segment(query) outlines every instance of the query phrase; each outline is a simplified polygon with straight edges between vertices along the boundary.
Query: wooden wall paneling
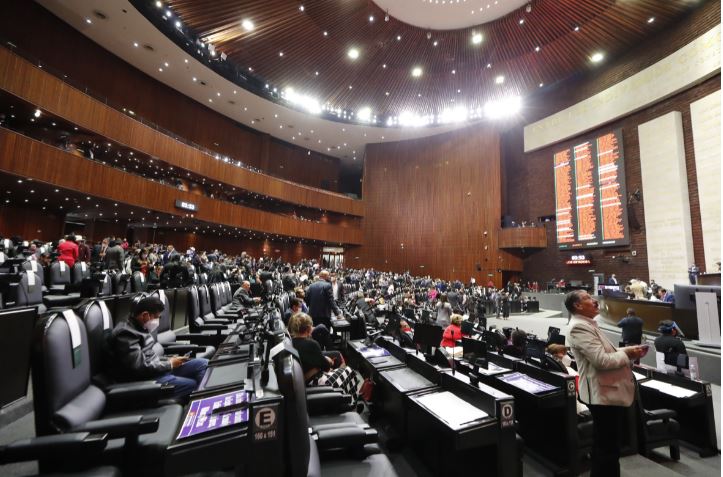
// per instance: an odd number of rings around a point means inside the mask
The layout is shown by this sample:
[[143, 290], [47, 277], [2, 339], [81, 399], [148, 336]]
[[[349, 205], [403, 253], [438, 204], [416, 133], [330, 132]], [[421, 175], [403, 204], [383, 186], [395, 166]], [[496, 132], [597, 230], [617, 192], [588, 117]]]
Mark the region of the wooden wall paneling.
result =
[[365, 176], [363, 182], [366, 213], [363, 219], [364, 245], [358, 250], [359, 265], [384, 270], [402, 271], [409, 270], [414, 274], [467, 281], [473, 276], [478, 280], [491, 278], [499, 285], [501, 281], [501, 266], [513, 266], [516, 259], [498, 248], [498, 237], [501, 208], [500, 146], [498, 133], [490, 128], [476, 126], [453, 132], [419, 140], [369, 145], [366, 152]]
[[[4, 37], [41, 60], [45, 65], [69, 75], [69, 79], [108, 99], [113, 106], [120, 109], [124, 107], [176, 134], [212, 150], [263, 170], [272, 170], [277, 173], [278, 166], [263, 147], [268, 135], [245, 127], [148, 76], [101, 47], [53, 15], [35, 2], [12, 0], [4, 4], [4, 14], [0, 19], [0, 29]], [[284, 168], [282, 177], [311, 186], [319, 181], [304, 182], [313, 178], [314, 171], [324, 175], [329, 168], [329, 159], [337, 177], [340, 168], [338, 159], [313, 153], [302, 162]], [[301, 149], [291, 144], [281, 143], [281, 148], [291, 150]], [[68, 57], [83, 58], [83, 61], [68, 61]]]
[[56, 241], [62, 237], [65, 220], [63, 215], [55, 213], [48, 213], [37, 210], [23, 207], [8, 206], [4, 205], [0, 207], [0, 236], [5, 237], [19, 236], [24, 240], [30, 240], [39, 239], [43, 241]]
[[0, 129], [0, 170], [100, 197], [161, 212], [180, 215], [174, 204], [177, 198], [198, 204], [200, 210], [194, 215], [197, 219], [212, 223], [244, 228], [269, 233], [336, 243], [361, 243], [361, 229], [301, 221], [292, 218], [237, 205], [175, 189], [74, 155], [7, 130]]
[[502, 228], [500, 231], [500, 248], [545, 248], [547, 245], [547, 238], [544, 228], [538, 227], [514, 227], [512, 228]]
[[0, 48], [0, 88], [44, 109], [107, 138], [162, 160], [176, 167], [195, 172], [212, 180], [300, 205], [355, 215], [363, 215], [363, 204], [340, 194], [316, 189], [230, 165], [214, 158], [165, 134], [161, 133], [83, 93], [4, 48]]

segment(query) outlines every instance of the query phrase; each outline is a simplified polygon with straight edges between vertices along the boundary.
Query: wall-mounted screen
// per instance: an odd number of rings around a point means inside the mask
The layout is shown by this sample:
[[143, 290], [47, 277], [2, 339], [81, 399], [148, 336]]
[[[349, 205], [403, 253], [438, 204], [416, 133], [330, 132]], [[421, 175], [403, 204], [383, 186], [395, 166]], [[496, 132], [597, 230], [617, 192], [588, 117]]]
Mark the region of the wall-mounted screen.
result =
[[607, 133], [585, 138], [571, 147], [555, 152], [554, 161], [556, 220], [556, 232], [558, 247], [562, 249], [593, 248], [626, 245], [630, 244], [627, 215], [624, 160], [621, 129]]

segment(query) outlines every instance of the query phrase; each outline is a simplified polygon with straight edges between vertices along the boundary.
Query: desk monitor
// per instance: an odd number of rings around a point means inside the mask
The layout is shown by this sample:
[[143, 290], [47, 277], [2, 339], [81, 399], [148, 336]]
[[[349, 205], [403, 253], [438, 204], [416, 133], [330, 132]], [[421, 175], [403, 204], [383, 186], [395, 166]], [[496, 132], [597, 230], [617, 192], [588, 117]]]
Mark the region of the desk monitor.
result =
[[34, 307], [24, 307], [0, 311], [0, 361], [6, 364], [2, 385], [0, 387], [0, 408], [26, 396], [30, 369], [30, 352], [33, 332], [38, 310]]
[[441, 327], [434, 325], [420, 323], [415, 326], [413, 340], [415, 344], [417, 344], [424, 348], [439, 348], [442, 339], [443, 331]]
[[506, 340], [504, 336], [495, 331], [487, 330], [482, 331], [483, 336], [483, 340], [487, 343], [488, 349], [496, 351], [500, 351], [506, 345]]
[[565, 335], [557, 334], [553, 336], [548, 340], [548, 345], [551, 344], [559, 344], [564, 346], [566, 344], [566, 340]]
[[537, 339], [528, 339], [525, 346], [525, 355], [526, 359], [536, 358], [542, 362], [545, 356], [546, 343], [544, 341]]
[[464, 335], [470, 336], [473, 334], [474, 330], [474, 324], [472, 321], [464, 320], [461, 324], [461, 333]]
[[486, 359], [487, 345], [485, 341], [478, 340], [476, 339], [463, 337], [462, 340], [463, 351], [463, 355], [464, 359], [473, 364], [479, 359]]
[[721, 311], [720, 307], [721, 293], [721, 286], [708, 286], [686, 285], [681, 285], [675, 284], [674, 289], [675, 303], [674, 305], [676, 309], [691, 310], [696, 310], [695, 295], [696, 292], [704, 292], [715, 293], [718, 301], [718, 312], [719, 318]]

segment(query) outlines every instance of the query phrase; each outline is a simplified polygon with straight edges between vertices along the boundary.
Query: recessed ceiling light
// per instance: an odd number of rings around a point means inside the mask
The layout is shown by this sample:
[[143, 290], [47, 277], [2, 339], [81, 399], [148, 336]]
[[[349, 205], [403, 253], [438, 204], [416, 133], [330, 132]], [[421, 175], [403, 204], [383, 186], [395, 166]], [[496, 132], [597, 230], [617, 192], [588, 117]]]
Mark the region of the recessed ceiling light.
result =
[[374, 22], [374, 17], [375, 16], [371, 15], [369, 17], [369, 22]]
[[436, 47], [438, 44], [439, 43], [435, 40], [433, 43], [433, 47], [434, 45]]
[[284, 55], [284, 53], [283, 52], [279, 52], [279, 57], [283, 57]]
[[456, 70], [453, 69], [451, 72], [451, 74], [455, 75], [456, 74]]
[[604, 58], [604, 54], [601, 52], [595, 52], [590, 58], [590, 59], [593, 63], [597, 63], [603, 60]]
[[164, 62], [164, 66], [167, 67], [169, 67], [169, 63], [168, 62]]
[[184, 59], [184, 61], [187, 65], [189, 62], [189, 60], [188, 59]]
[[136, 42], [134, 42], [133, 45], [135, 47], [139, 47], [139, 44]]
[[242, 20], [241, 25], [246, 31], [252, 31], [254, 28], [254, 24], [251, 20], [247, 19], [243, 19], [245, 20]]
[[386, 69], [387, 67], [386, 63], [385, 65], [384, 63], [382, 66], [383, 69]]
[[90, 18], [86, 18], [85, 20], [87, 24], [92, 24], [92, 20]]
[[535, 47], [535, 52], [539, 52], [540, 51], [540, 47], [538, 46]]
[[491, 63], [489, 63], [485, 66], [488, 68], [491, 68], [492, 67]]
[[503, 84], [505, 80], [505, 79], [504, 75], [500, 75], [495, 78], [495, 83], [498, 84]]
[[197, 78], [196, 77], [192, 77], [192, 81], [195, 82], [197, 81]]
[[348, 57], [354, 60], [358, 58], [359, 56], [359, 50], [356, 48], [350, 48], [347, 53]]
[[574, 29], [575, 32], [577, 32], [581, 29], [580, 28], [579, 26], [575, 26]]
[[474, 33], [472, 36], [472, 40], [471, 40], [473, 44], [479, 44], [482, 42], [483, 38], [481, 33]]
[[540, 88], [544, 86], [544, 83], [540, 82], [542, 83], [539, 83], [538, 87], [540, 87]]
[[162, 8], [162, 2], [160, 1], [156, 1], [156, 7], [158, 8]]
[[411, 70], [411, 75], [414, 77], [421, 77], [423, 73], [423, 71], [421, 67], [417, 66]]
[[524, 19], [520, 19], [519, 22], [520, 25], [524, 24], [525, 20]]
[[299, 11], [304, 12], [305, 8], [303, 4], [299, 6]]
[[396, 41], [401, 41], [401, 35], [397, 35], [396, 39], [398, 40]]
[[328, 36], [328, 32], [326, 31], [324, 31], [323, 34], [323, 36], [327, 37]]
[[655, 17], [650, 17], [647, 21], [648, 24], [650, 24], [654, 22], [655, 21]]

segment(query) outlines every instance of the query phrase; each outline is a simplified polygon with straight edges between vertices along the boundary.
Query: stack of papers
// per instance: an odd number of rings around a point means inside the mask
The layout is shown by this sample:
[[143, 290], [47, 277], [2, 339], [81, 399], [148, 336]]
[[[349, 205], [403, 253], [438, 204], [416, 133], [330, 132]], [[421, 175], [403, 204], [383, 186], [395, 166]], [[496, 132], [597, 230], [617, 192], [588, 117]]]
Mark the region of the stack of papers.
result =
[[488, 375], [498, 374], [511, 371], [510, 369], [501, 367], [493, 363], [488, 362], [488, 368], [486, 369], [479, 367], [478, 370], [479, 374]]
[[685, 398], [690, 397], [698, 393], [696, 391], [690, 390], [685, 388], [660, 381], [651, 379], [651, 380], [641, 383], [641, 385], [654, 389], [666, 394], [676, 397], [681, 398]]
[[418, 403], [435, 415], [447, 423], [450, 427], [457, 428], [481, 419], [488, 417], [487, 413], [470, 404], [447, 390], [442, 392], [428, 394], [415, 398]]

